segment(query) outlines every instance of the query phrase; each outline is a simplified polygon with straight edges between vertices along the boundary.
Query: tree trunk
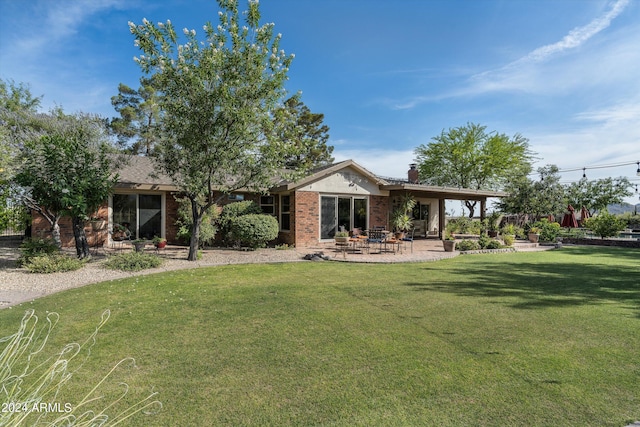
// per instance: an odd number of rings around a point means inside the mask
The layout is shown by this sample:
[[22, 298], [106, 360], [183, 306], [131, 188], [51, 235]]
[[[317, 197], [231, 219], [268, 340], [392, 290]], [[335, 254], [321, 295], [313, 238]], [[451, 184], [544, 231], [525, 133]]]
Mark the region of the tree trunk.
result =
[[465, 205], [469, 210], [469, 218], [473, 218], [474, 216], [475, 211], [475, 207], [477, 203], [477, 201], [469, 201], [467, 200], [463, 203], [465, 203]]
[[89, 246], [84, 229], [84, 220], [79, 217], [73, 217], [72, 220], [74, 237], [75, 241], [76, 250], [78, 259], [90, 258]]
[[62, 246], [60, 234], [60, 229], [58, 221], [58, 217], [57, 219], [56, 217], [53, 223], [51, 223], [51, 227], [50, 229], [52, 237], [52, 238], [59, 250], [60, 248], [61, 250]]
[[195, 200], [191, 200], [192, 221], [190, 243], [188, 257], [187, 259], [190, 261], [196, 261], [197, 257], [199, 236], [201, 220], [201, 216], [199, 212], [197, 204]]

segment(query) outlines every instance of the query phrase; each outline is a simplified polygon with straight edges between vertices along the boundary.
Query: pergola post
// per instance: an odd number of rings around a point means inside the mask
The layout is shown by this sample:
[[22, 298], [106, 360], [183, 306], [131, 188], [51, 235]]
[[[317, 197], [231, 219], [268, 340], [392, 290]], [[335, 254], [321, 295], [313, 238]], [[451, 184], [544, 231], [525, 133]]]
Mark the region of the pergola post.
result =
[[442, 198], [438, 198], [439, 216], [439, 224], [438, 228], [439, 232], [439, 238], [442, 239], [444, 238], [444, 232], [446, 220], [445, 213], [445, 203], [446, 199]]
[[482, 221], [485, 219], [486, 215], [486, 198], [480, 200], [480, 220]]

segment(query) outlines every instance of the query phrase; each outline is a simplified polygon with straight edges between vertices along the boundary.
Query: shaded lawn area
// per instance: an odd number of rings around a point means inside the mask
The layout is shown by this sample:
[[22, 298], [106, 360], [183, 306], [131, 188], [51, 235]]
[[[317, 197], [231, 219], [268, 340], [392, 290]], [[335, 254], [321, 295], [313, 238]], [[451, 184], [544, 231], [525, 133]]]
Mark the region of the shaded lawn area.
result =
[[[104, 308], [111, 308], [112, 318], [100, 333], [91, 356], [62, 398], [72, 400], [102, 376], [115, 362], [127, 356], [136, 357], [138, 369], [121, 374], [133, 389], [131, 397], [143, 398], [153, 387], [165, 407], [158, 415], [137, 418], [132, 425], [151, 426], [221, 425], [442, 426], [561, 426], [624, 426], [640, 418], [640, 250], [596, 247], [566, 247], [559, 251], [468, 256], [432, 263], [377, 265], [334, 263], [307, 263], [228, 266], [162, 273], [93, 285], [44, 298], [28, 305], [43, 315], [46, 310], [59, 312], [62, 320], [53, 341], [54, 349], [71, 340], [81, 340], [91, 332]], [[23, 313], [24, 306], [0, 311], [0, 337], [14, 332]]]

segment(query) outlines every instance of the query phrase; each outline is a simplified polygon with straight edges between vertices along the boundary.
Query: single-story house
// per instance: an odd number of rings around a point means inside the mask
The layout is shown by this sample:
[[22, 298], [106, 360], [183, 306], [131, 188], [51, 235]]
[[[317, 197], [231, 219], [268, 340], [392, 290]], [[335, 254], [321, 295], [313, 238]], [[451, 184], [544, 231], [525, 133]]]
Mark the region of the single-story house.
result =
[[[312, 246], [320, 242], [331, 240], [341, 225], [348, 230], [355, 228], [366, 229], [376, 226], [390, 228], [390, 213], [408, 191], [417, 201], [413, 214], [417, 234], [442, 236], [445, 224], [445, 200], [476, 200], [480, 202], [483, 216], [487, 198], [507, 196], [502, 192], [431, 186], [418, 183], [417, 165], [411, 165], [406, 180], [383, 178], [374, 174], [352, 160], [346, 160], [310, 171], [306, 177], [294, 182], [282, 182], [275, 186], [265, 195], [240, 191], [227, 196], [222, 204], [243, 200], [252, 200], [259, 204], [264, 212], [275, 216], [280, 226], [278, 241], [299, 247]], [[110, 242], [114, 224], [123, 224], [130, 230], [132, 238], [142, 238], [165, 237], [170, 244], [182, 243], [176, 238], [177, 229], [176, 225], [178, 204], [176, 200], [179, 190], [168, 177], [155, 172], [151, 159], [133, 155], [131, 161], [118, 171], [119, 179], [112, 195], [96, 214], [106, 220], [106, 226], [101, 231], [93, 231], [89, 225], [86, 232], [90, 243]], [[49, 226], [45, 219], [35, 215], [32, 225], [32, 236], [47, 235]], [[73, 245], [73, 234], [69, 223], [61, 221], [61, 237], [64, 245]]]

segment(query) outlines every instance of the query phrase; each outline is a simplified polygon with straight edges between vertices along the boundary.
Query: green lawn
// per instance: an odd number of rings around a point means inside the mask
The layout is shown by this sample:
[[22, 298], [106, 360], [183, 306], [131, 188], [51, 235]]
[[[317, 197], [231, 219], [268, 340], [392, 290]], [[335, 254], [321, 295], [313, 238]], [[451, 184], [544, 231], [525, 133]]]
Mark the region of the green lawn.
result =
[[[158, 415], [135, 418], [134, 426], [285, 426], [420, 426], [623, 426], [640, 419], [640, 251], [599, 247], [567, 247], [560, 251], [462, 256], [444, 261], [414, 264], [372, 265], [337, 263], [306, 263], [230, 266], [171, 272], [102, 283], [44, 298], [28, 305], [42, 315], [48, 310], [60, 313], [61, 319], [52, 343], [55, 349], [72, 340], [80, 340], [90, 334], [105, 307], [113, 312], [110, 320], [100, 333], [90, 359], [76, 375], [67, 393], [76, 396], [105, 374], [115, 362], [127, 356], [135, 357], [139, 368], [120, 374], [132, 388], [131, 398], [142, 398], [154, 388], [164, 406]], [[0, 337], [15, 332], [25, 306], [0, 311]]]

